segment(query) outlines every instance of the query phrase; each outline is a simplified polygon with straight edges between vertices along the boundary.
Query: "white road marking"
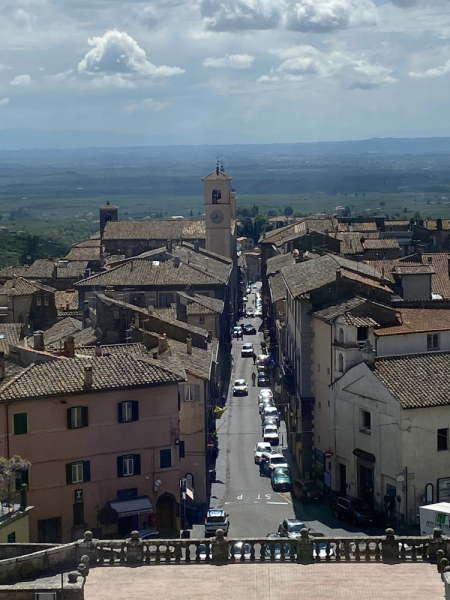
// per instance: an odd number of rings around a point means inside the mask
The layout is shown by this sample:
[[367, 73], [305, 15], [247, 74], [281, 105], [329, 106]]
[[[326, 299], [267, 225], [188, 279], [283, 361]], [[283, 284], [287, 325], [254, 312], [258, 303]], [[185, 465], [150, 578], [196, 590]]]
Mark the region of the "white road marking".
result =
[[268, 501], [267, 504], [276, 505], [286, 505], [289, 503], [287, 502], [278, 502]]

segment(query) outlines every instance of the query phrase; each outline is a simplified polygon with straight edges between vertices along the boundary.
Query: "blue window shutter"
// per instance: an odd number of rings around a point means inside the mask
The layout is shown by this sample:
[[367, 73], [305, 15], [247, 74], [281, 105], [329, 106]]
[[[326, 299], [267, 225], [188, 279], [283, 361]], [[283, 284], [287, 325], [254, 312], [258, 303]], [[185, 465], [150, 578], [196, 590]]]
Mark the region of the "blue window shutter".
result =
[[137, 401], [132, 401], [132, 420], [135, 421], [139, 420], [139, 402]]
[[123, 423], [123, 402], [119, 402], [118, 405], [118, 421], [119, 423]]
[[117, 476], [119, 477], [123, 477], [123, 460], [122, 456], [118, 456], [120, 457], [117, 457]]
[[90, 461], [83, 461], [83, 481], [86, 482], [86, 481], [90, 481]]
[[133, 457], [133, 461], [134, 475], [140, 475], [141, 473], [141, 458], [140, 454], [134, 454]]

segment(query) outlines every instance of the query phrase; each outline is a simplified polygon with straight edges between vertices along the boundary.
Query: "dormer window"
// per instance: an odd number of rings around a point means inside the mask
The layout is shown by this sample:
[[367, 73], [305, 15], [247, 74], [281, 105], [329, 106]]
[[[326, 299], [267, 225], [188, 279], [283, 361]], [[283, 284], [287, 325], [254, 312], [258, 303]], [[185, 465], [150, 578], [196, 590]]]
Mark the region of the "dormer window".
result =
[[217, 204], [218, 202], [221, 198], [221, 191], [217, 189], [214, 189], [212, 192], [212, 204]]
[[368, 339], [369, 328], [367, 327], [358, 327], [357, 330], [357, 340], [360, 341], [364, 341]]

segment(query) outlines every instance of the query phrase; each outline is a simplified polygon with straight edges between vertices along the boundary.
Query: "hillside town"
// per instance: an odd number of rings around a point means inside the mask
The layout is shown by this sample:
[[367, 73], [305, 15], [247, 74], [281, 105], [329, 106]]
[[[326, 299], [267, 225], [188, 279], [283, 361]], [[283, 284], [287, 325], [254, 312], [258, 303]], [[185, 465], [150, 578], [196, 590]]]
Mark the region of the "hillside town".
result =
[[[204, 178], [204, 219], [120, 220], [119, 209], [108, 202], [99, 208], [99, 232], [73, 246], [66, 256], [41, 259], [20, 267], [4, 267], [0, 272], [0, 447], [3, 488], [0, 539], [1, 544], [67, 545], [84, 539], [87, 549], [94, 540], [108, 548], [108, 540], [165, 541], [166, 560], [172, 560], [167, 541], [226, 535], [236, 539], [269, 537], [268, 557], [285, 559], [292, 550], [274, 539], [301, 540], [303, 530], [317, 536], [374, 535], [390, 527], [407, 535], [432, 535], [434, 526], [424, 532], [420, 508], [450, 502], [449, 442], [450, 402], [450, 220], [397, 220], [319, 215], [302, 218], [276, 217], [257, 242], [243, 236], [236, 209], [238, 199], [229, 174], [220, 166]], [[320, 560], [361, 551], [331, 541], [316, 545], [314, 557]], [[230, 556], [255, 560], [255, 547], [240, 541]], [[216, 551], [196, 544], [198, 562]], [[449, 535], [449, 519], [438, 522], [443, 534]]]

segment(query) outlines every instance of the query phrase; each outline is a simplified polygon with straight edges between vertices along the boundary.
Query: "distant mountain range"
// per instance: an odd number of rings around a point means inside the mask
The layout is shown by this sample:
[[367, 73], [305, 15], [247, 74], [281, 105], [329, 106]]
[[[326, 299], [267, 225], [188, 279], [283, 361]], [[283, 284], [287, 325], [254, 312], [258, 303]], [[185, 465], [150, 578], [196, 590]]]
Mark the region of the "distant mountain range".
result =
[[312, 156], [325, 155], [352, 155], [373, 153], [403, 155], [408, 154], [421, 155], [441, 153], [450, 155], [450, 137], [434, 137], [412, 138], [380, 137], [365, 140], [279, 144], [194, 145], [183, 144], [183, 140], [174, 136], [149, 136], [98, 131], [62, 130], [45, 131], [34, 129], [2, 129], [0, 133], [0, 151], [45, 150], [57, 149], [70, 150], [94, 148], [115, 149], [111, 154], [117, 154], [122, 150], [129, 151], [134, 147], [146, 148], [150, 156], [157, 148], [167, 156], [174, 154], [182, 155], [188, 152], [201, 156], [205, 152], [211, 157], [211, 153], [233, 155], [247, 154], [251, 148], [251, 154], [270, 155]]

